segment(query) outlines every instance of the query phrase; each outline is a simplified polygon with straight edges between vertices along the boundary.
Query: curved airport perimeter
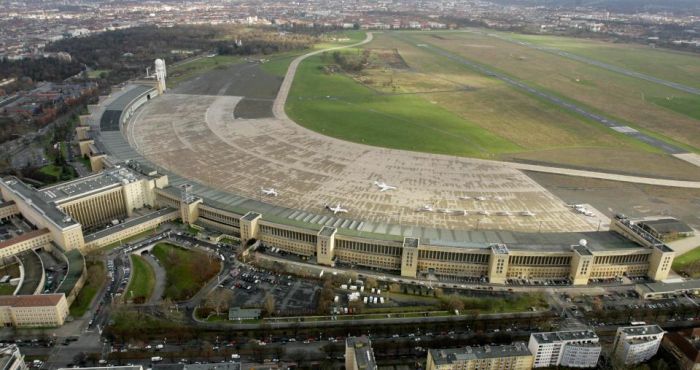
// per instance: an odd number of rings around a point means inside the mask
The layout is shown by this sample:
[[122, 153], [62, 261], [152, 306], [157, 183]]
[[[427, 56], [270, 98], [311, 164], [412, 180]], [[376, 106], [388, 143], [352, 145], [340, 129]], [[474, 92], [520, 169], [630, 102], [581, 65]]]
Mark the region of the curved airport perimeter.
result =
[[[238, 238], [246, 246], [262, 245], [282, 250], [319, 265], [376, 269], [410, 278], [469, 278], [494, 284], [505, 284], [511, 279], [542, 280], [565, 280], [574, 285], [584, 285], [593, 279], [644, 277], [657, 281], [667, 279], [675, 252], [629, 219], [606, 220], [610, 231], [595, 231], [600, 222], [591, 223], [513, 166], [497, 162], [376, 148], [329, 138], [296, 125], [284, 112], [284, 104], [297, 66], [308, 54], [293, 61], [272, 104], [272, 117], [240, 118], [233, 113], [245, 96], [186, 94], [176, 91], [162, 94], [150, 81], [140, 81], [118, 88], [91, 108], [77, 129], [81, 153], [89, 156], [95, 175], [47, 189], [34, 190], [13, 178], [0, 183], [4, 201], [13, 201], [24, 216], [49, 232], [54, 242], [65, 249], [87, 250], [102, 247], [175, 219]], [[131, 216], [137, 209], [153, 209], [119, 226], [92, 232], [90, 228], [120, 216]], [[349, 207], [348, 217], [339, 217], [323, 209], [325, 204], [338, 204]], [[395, 192], [381, 193], [372, 184], [376, 179], [399, 186]], [[435, 204], [449, 212], [415, 212], [416, 206]], [[280, 193], [276, 198], [260, 194], [260, 187], [276, 187]], [[490, 217], [474, 212], [478, 198], [481, 212], [489, 210]], [[455, 214], [452, 209], [469, 208], [467, 214]]]

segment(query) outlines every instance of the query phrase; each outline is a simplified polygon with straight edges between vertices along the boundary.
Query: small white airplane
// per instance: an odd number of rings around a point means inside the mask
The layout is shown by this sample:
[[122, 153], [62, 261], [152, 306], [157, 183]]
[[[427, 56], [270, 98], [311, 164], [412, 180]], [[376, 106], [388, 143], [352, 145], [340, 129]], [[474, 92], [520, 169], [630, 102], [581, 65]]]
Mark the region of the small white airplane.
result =
[[477, 212], [479, 215], [488, 216], [490, 215], [490, 212], [485, 210], [481, 210]]
[[532, 217], [536, 215], [532, 212], [528, 210], [529, 211], [524, 211], [520, 213], [522, 215], [520, 216]]
[[327, 209], [335, 214], [342, 213], [346, 213], [349, 211], [346, 209], [342, 208], [340, 204], [335, 205], [337, 206], [331, 206], [327, 205], [325, 206], [326, 208]]
[[383, 192], [389, 190], [396, 190], [397, 188], [396, 186], [392, 186], [385, 183], [386, 182], [374, 181], [374, 185], [378, 186], [380, 188], [380, 192]]
[[434, 207], [430, 205], [424, 205], [416, 210], [419, 212], [432, 212], [434, 211]]
[[270, 196], [274, 196], [274, 197], [278, 196], [278, 193], [276, 189], [272, 188], [266, 189], [261, 187], [260, 190], [263, 194]]
[[487, 199], [485, 196], [478, 196], [474, 198], [475, 200], [479, 201], [483, 201]]

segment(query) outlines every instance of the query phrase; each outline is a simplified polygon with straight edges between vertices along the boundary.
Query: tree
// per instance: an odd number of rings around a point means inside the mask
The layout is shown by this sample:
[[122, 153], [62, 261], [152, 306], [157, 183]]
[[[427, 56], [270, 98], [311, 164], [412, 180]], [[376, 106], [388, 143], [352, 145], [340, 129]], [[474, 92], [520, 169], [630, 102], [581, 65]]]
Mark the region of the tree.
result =
[[290, 354], [290, 358], [295, 362], [296, 362], [298, 367], [302, 367], [302, 364], [306, 358], [306, 352], [302, 350], [298, 350]]
[[278, 345], [273, 348], [273, 349], [275, 356], [277, 359], [281, 360], [284, 356], [286, 352], [286, 348], [285, 347], [281, 345]]
[[80, 352], [73, 356], [73, 363], [82, 367], [86, 365], [85, 364], [87, 358], [87, 354], [84, 352]]
[[264, 310], [266, 316], [270, 316], [274, 315], [275, 311], [275, 300], [273, 295], [269, 293], [267, 293], [264, 300], [263, 305], [263, 312]]
[[451, 295], [453, 296], [450, 296], [447, 302], [447, 309], [453, 312], [455, 311], [463, 311], [465, 306], [463, 301], [457, 296], [455, 295]]
[[233, 292], [228, 289], [215, 289], [207, 298], [206, 302], [206, 306], [216, 312], [217, 316], [220, 315], [222, 310], [228, 309], [231, 302], [233, 298]]
[[266, 348], [257, 344], [255, 344], [252, 349], [253, 358], [255, 362], [259, 363], [263, 363], [264, 360], [266, 355]]
[[339, 354], [341, 349], [340, 345], [336, 343], [328, 343], [321, 347], [321, 349], [326, 355], [327, 356], [332, 358]]
[[378, 288], [378, 283], [376, 279], [371, 277], [368, 277], [365, 281], [365, 288], [367, 289]]

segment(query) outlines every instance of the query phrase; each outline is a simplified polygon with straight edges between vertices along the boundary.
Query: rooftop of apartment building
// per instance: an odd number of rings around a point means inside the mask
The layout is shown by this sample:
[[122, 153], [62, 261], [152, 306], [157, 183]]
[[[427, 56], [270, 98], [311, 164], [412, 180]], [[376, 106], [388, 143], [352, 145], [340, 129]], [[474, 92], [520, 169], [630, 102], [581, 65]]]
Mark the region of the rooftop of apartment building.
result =
[[458, 362], [483, 359], [509, 357], [515, 357], [532, 355], [524, 342], [516, 342], [509, 345], [474, 347], [468, 347], [448, 349], [430, 349], [431, 356], [436, 365], [452, 364]]
[[548, 332], [532, 333], [531, 336], [535, 338], [539, 344], [549, 343], [553, 343], [561, 341], [578, 341], [597, 340], [598, 338], [597, 334], [593, 330], [589, 329], [583, 330], [562, 331], [556, 332]]
[[628, 336], [638, 336], [655, 335], [660, 334], [665, 332], [659, 325], [640, 325], [638, 326], [634, 326], [622, 327], [618, 328], [618, 331], [627, 335]]
[[346, 340], [346, 347], [354, 347], [355, 361], [356, 365], [357, 363], [357, 368], [362, 369], [376, 369], [376, 364], [373, 351], [371, 347], [371, 343], [369, 338], [365, 336], [360, 337], [348, 337]]

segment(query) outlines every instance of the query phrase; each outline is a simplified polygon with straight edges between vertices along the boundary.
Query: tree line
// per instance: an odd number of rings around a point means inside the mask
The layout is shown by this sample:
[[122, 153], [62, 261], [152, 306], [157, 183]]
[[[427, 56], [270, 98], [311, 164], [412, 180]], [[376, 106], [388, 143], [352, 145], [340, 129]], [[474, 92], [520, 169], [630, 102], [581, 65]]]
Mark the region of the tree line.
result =
[[318, 38], [312, 34], [280, 32], [274, 28], [262, 27], [251, 28], [238, 25], [182, 25], [171, 27], [145, 26], [105, 32], [86, 37], [63, 39], [47, 45], [46, 50], [53, 52], [68, 52], [77, 62], [95, 70], [109, 70], [102, 78], [104, 85], [116, 84], [145, 73], [145, 69], [153, 65], [154, 58], [162, 58], [168, 65], [193, 55], [209, 52], [227, 55], [245, 55], [268, 54], [306, 48], [310, 47]]

